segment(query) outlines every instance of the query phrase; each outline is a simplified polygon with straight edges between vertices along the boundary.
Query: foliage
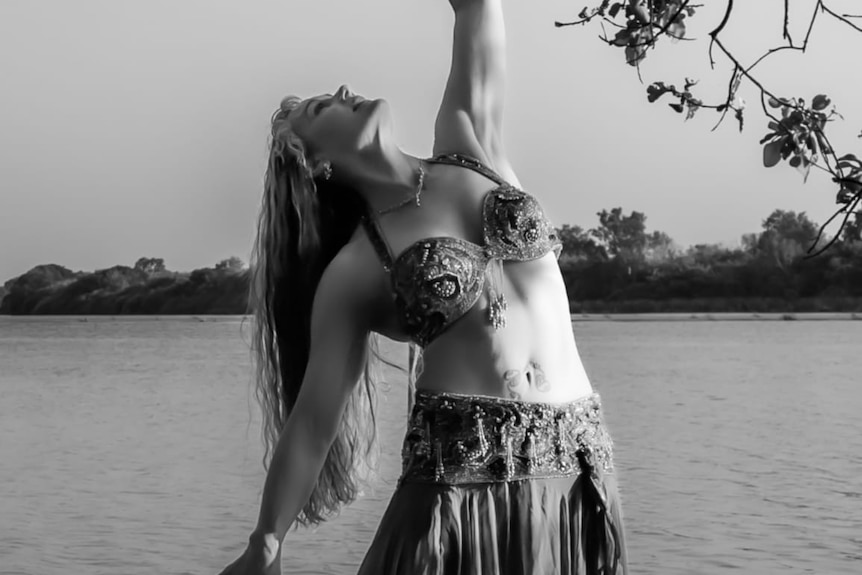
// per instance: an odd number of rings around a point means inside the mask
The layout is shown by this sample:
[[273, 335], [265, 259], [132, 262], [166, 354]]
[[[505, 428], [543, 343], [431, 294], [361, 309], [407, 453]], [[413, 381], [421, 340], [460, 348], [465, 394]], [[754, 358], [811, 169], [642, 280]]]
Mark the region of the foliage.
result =
[[141, 271], [147, 274], [161, 272], [165, 270], [164, 260], [161, 258], [151, 258], [141, 257], [135, 264], [134, 269]]
[[565, 224], [557, 230], [557, 234], [562, 243], [562, 257], [566, 259], [575, 260], [606, 260], [608, 256], [606, 249], [602, 246], [598, 244], [590, 232], [584, 230], [579, 226], [574, 226]]
[[[563, 244], [559, 267], [568, 291], [572, 312], [724, 312], [862, 311], [862, 218], [856, 216], [827, 254], [817, 258], [805, 257], [805, 249], [818, 234], [818, 225], [805, 214], [776, 209], [763, 220], [761, 231], [744, 235], [738, 248], [703, 243], [681, 250], [665, 232], [646, 229], [646, 214], [617, 207], [597, 213], [598, 223], [592, 230], [565, 224], [556, 231]], [[214, 265], [187, 272], [162, 271], [148, 274], [145, 266], [115, 266], [90, 273], [74, 272], [56, 264], [39, 266], [5, 283], [6, 296], [0, 299], [0, 314], [246, 314], [250, 271], [240, 267], [238, 258], [229, 258]]]
[[640, 261], [643, 257], [643, 253], [646, 247], [645, 214], [633, 210], [629, 216], [623, 215], [622, 208], [618, 207], [609, 211], [603, 210], [597, 214], [599, 218], [599, 226], [590, 231], [600, 244], [604, 246], [612, 257], [622, 257], [629, 261]]
[[797, 214], [792, 211], [775, 210], [772, 214], [763, 221], [763, 231], [757, 239], [756, 248], [759, 252], [771, 260], [781, 269], [785, 269], [806, 252], [807, 247], [813, 244], [818, 236], [818, 226], [810, 220], [804, 212]]
[[140, 258], [134, 268], [117, 266], [89, 273], [73, 273], [59, 266], [40, 266], [6, 283], [7, 294], [0, 302], [0, 313], [15, 314], [242, 314], [247, 310], [248, 286], [249, 276], [247, 270], [236, 269], [235, 261], [226, 260], [217, 268], [202, 268], [189, 273], [170, 272], [165, 269], [161, 258]]
[[6, 294], [0, 301], [0, 313], [7, 313], [12, 309], [21, 310], [21, 313], [31, 313], [42, 298], [58, 286], [65, 286], [70, 284], [80, 275], [62, 266], [54, 264], [38, 265], [21, 276], [5, 282], [4, 287]]
[[627, 246], [623, 249], [609, 248], [600, 257], [584, 257], [587, 234], [578, 228], [564, 227], [559, 236], [579, 241], [564, 241], [560, 267], [568, 289], [573, 311], [613, 312], [686, 311], [862, 311], [862, 240], [847, 238], [836, 243], [828, 256], [806, 258], [806, 249], [818, 234], [818, 225], [804, 214], [776, 209], [763, 220], [761, 232], [745, 234], [739, 247], [699, 244], [680, 251], [670, 237], [659, 231], [648, 232], [644, 227], [645, 216], [638, 211], [626, 216], [621, 208], [599, 212], [599, 224], [592, 237], [609, 238], [606, 245]]
[[243, 261], [239, 258], [235, 256], [231, 256], [230, 258], [220, 261], [215, 266], [215, 270], [222, 270], [234, 272], [238, 272], [244, 269], [245, 265]]
[[842, 231], [842, 240], [847, 243], [862, 242], [862, 211], [858, 211], [854, 213], [854, 219], [847, 222], [845, 224]]
[[[654, 81], [646, 88], [649, 102], [655, 102], [667, 95], [675, 99], [668, 106], [689, 120], [701, 109], [711, 109], [720, 114], [717, 127], [731, 110], [742, 132], [744, 125], [744, 103], [737, 95], [741, 85], [746, 81], [759, 90], [762, 110], [768, 121], [768, 133], [759, 141], [763, 146], [763, 162], [766, 167], [772, 167], [784, 161], [801, 173], [806, 182], [812, 166], [826, 172], [838, 187], [836, 202], [841, 206], [823, 226], [808, 248], [809, 253], [813, 252], [826, 227], [837, 218], [841, 218], [839, 230], [831, 241], [825, 242], [813, 255], [821, 254], [839, 239], [852, 214], [862, 214], [862, 161], [852, 153], [838, 154], [826, 135], [827, 124], [839, 115], [827, 94], [816, 94], [808, 104], [804, 99], [779, 97], [760, 80], [754, 69], [776, 53], [789, 50], [803, 53], [807, 50], [818, 16], [828, 17], [860, 33], [862, 28], [854, 22], [861, 15], [841, 14], [831, 8], [826, 0], [817, 0], [808, 22], [807, 32], [802, 42], [795, 42], [790, 33], [790, 0], [784, 0], [783, 21], [783, 44], [770, 49], [752, 63], [745, 65], [724, 42], [722, 36], [734, 12], [734, 0], [726, 0], [726, 8], [722, 19], [709, 34], [709, 62], [715, 67], [715, 48], [733, 65], [724, 97], [709, 105], [694, 94], [695, 80], [686, 78], [682, 88], [664, 81]], [[686, 20], [694, 16], [699, 7], [690, 0], [603, 0], [597, 5], [585, 7], [574, 22], [555, 22], [558, 27], [588, 24], [594, 21], [602, 23], [602, 40], [609, 45], [623, 49], [626, 63], [636, 67], [640, 76], [640, 66], [650, 51], [664, 35], [673, 41], [688, 40]], [[612, 37], [605, 32], [605, 25], [617, 30]]]

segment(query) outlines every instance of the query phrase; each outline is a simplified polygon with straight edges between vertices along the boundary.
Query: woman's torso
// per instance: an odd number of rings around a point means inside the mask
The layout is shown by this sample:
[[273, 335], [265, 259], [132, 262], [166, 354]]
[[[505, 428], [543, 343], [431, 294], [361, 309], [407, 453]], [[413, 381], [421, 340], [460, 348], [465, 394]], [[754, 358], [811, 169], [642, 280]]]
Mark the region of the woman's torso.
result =
[[[505, 327], [496, 328], [488, 322], [489, 295], [484, 290], [472, 306], [424, 347], [421, 372], [416, 382], [416, 388], [432, 391], [515, 398], [527, 401], [561, 403], [588, 395], [592, 389], [579, 356], [571, 327], [567, 294], [554, 250], [533, 259], [502, 261], [493, 284], [506, 297]], [[478, 247], [484, 245], [482, 212], [487, 194], [498, 185], [486, 176], [461, 166], [429, 164], [425, 187], [421, 197], [421, 207], [410, 206], [377, 218], [377, 227], [394, 259], [426, 238], [443, 237], [458, 238]], [[360, 252], [370, 265], [361, 267], [378, 276], [373, 330], [395, 341], [410, 341], [410, 336], [399, 318], [390, 274], [371, 245], [368, 230], [359, 229], [352, 240], [367, 245]], [[491, 263], [489, 273], [495, 273], [496, 261]]]

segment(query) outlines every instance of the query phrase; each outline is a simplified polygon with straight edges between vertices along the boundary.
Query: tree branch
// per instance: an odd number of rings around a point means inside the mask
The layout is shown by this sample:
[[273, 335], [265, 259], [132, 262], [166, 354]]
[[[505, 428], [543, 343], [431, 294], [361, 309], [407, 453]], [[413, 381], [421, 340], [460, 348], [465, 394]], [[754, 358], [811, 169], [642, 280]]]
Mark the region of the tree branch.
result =
[[[802, 45], [795, 43], [790, 32], [790, 0], [783, 0], [782, 38], [787, 44], [769, 49], [748, 66], [744, 65], [720, 38], [729, 22], [735, 7], [734, 0], [727, 0], [724, 13], [718, 24], [709, 34], [708, 54], [711, 68], [716, 68], [715, 47], [733, 64], [724, 101], [718, 104], [708, 104], [695, 97], [691, 89], [697, 82], [687, 79], [683, 91], [663, 82], [655, 82], [647, 88], [649, 100], [653, 103], [667, 93], [679, 99], [679, 103], [671, 103], [670, 107], [690, 119], [701, 108], [714, 109], [721, 115], [713, 130], [721, 124], [729, 111], [733, 110], [742, 130], [744, 103], [735, 104], [737, 91], [745, 79], [760, 91], [761, 108], [769, 121], [770, 133], [760, 141], [764, 146], [764, 164], [769, 167], [785, 159], [807, 178], [812, 166], [831, 175], [833, 181], [839, 185], [838, 203], [844, 205], [826, 223], [830, 223], [841, 214], [845, 214], [839, 233], [846, 224], [850, 213], [859, 208], [862, 197], [862, 165], [856, 157], [848, 154], [839, 158], [825, 132], [825, 125], [839, 114], [832, 108], [828, 113], [823, 111], [832, 104], [826, 95], [817, 95], [808, 105], [801, 99], [779, 97], [754, 75], [755, 68], [777, 53], [789, 50], [806, 53], [818, 15], [822, 12], [862, 33], [862, 28], [851, 21], [862, 15], [839, 14], [827, 6], [825, 0], [818, 0], [812, 12]], [[587, 7], [580, 14], [581, 20], [563, 25], [584, 24], [597, 17], [620, 28], [613, 40], [605, 35], [599, 37], [607, 44], [625, 48], [627, 63], [636, 67], [640, 78], [640, 63], [662, 35], [685, 40], [684, 14], [693, 15], [695, 7], [689, 0], [646, 0], [646, 12], [643, 0], [605, 0], [590, 13]], [[624, 11], [625, 27], [613, 20]]]

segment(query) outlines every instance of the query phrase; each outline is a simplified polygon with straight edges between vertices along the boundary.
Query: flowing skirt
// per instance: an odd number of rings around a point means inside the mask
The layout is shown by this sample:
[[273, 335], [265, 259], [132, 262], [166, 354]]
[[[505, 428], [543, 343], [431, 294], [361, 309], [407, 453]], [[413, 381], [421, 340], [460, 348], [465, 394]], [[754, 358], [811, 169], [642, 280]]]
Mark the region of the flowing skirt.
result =
[[418, 391], [404, 443], [402, 476], [359, 572], [366, 575], [625, 575], [627, 570], [621, 507], [613, 470], [611, 441], [601, 418], [600, 398], [595, 394], [565, 405], [541, 404], [494, 398]]

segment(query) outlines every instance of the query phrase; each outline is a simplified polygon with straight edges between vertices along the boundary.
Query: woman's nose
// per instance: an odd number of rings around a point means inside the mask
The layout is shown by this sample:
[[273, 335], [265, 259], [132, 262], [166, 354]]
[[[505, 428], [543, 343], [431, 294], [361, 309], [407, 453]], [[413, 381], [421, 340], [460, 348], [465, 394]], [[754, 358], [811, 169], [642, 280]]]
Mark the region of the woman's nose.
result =
[[348, 86], [348, 85], [344, 84], [339, 87], [336, 93], [336, 95], [339, 99], [344, 100], [352, 96], [353, 95]]

